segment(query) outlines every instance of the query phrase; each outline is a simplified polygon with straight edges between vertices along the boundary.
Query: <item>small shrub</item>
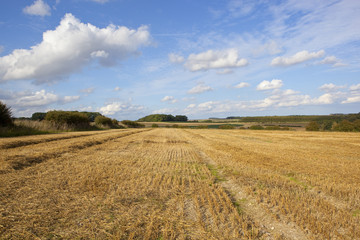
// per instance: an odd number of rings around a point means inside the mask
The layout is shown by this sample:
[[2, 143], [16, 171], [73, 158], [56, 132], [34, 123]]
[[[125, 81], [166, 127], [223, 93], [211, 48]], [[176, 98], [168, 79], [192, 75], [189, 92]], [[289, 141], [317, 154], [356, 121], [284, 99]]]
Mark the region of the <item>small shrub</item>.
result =
[[311, 121], [306, 127], [306, 131], [319, 131], [320, 129], [320, 125], [315, 121]]
[[0, 101], [0, 127], [12, 126], [13, 125], [13, 121], [12, 117], [11, 108], [6, 106], [6, 104], [5, 104]]
[[65, 125], [69, 127], [70, 128], [79, 128], [81, 129], [90, 127], [89, 122], [90, 122], [86, 114], [77, 112], [63, 111], [48, 111], [45, 117], [45, 120], [49, 121], [56, 124]]
[[173, 123], [172, 128], [179, 128], [179, 125], [175, 124], [174, 125]]
[[97, 116], [95, 119], [95, 124], [99, 126], [104, 126], [111, 127], [113, 124], [112, 118], [111, 120], [110, 118], [103, 116]]
[[263, 126], [259, 125], [253, 125], [249, 127], [249, 129], [254, 130], [262, 130], [265, 128]]
[[121, 122], [121, 123], [130, 128], [142, 128], [146, 126], [143, 124], [141, 124], [135, 121], [128, 120], [124, 120], [122, 121]]
[[159, 125], [154, 123], [154, 125], [153, 123], [151, 127], [154, 128], [158, 128], [159, 126]]
[[200, 129], [208, 129], [208, 126], [206, 125], [199, 125], [195, 128]]
[[226, 125], [221, 125], [220, 124], [219, 129], [235, 129], [235, 126], [234, 126], [230, 124], [224, 124]]

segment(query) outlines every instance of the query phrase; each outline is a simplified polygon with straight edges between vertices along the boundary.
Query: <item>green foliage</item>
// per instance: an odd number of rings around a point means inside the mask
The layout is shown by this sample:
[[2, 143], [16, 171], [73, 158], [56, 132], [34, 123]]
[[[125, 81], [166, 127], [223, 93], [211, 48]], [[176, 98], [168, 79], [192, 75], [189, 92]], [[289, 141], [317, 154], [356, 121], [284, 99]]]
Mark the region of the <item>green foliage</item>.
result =
[[90, 122], [94, 122], [97, 116], [101, 116], [103, 115], [98, 112], [80, 112], [84, 114], [88, 117], [88, 118]]
[[84, 127], [89, 126], [89, 120], [86, 114], [75, 111], [48, 111], [45, 117], [45, 120], [59, 124], [64, 124], [72, 126]]
[[290, 130], [290, 128], [288, 127], [272, 126], [267, 126], [266, 125], [265, 130]]
[[176, 114], [175, 119], [174, 121], [181, 122], [187, 122], [188, 121], [188, 117], [184, 115], [177, 115]]
[[0, 101], [0, 127], [12, 126], [13, 124], [13, 122], [12, 115], [10, 107], [7, 107], [6, 104], [5, 104]]
[[354, 125], [358, 123], [357, 121], [355, 124], [347, 120], [344, 120], [342, 121], [333, 128], [334, 131], [351, 132], [356, 131], [356, 127], [358, 127]]
[[113, 123], [112, 119], [104, 116], [97, 116], [95, 119], [95, 124], [98, 125], [109, 126], [110, 128], [113, 124]]
[[249, 127], [249, 129], [254, 130], [262, 130], [265, 128], [263, 126], [259, 125], [253, 125]]
[[208, 126], [206, 125], [199, 125], [195, 127], [198, 129], [208, 129]]
[[161, 114], [152, 114], [139, 119], [138, 121], [143, 122], [173, 122], [171, 121], [185, 122], [188, 120], [187, 116], [183, 115], [177, 115], [174, 117], [173, 115]]
[[321, 125], [322, 130], [326, 131], [330, 131], [331, 130], [333, 125], [333, 121], [331, 120], [324, 120], [322, 124]]
[[311, 121], [306, 127], [306, 131], [319, 131], [320, 129], [320, 125], [315, 121]]
[[31, 120], [37, 121], [41, 121], [45, 119], [46, 113], [42, 112], [36, 112], [32, 114]]
[[13, 126], [5, 128], [0, 128], [0, 137], [15, 137], [20, 136], [35, 135], [51, 133], [48, 131], [43, 131], [35, 129], [30, 127], [22, 126]]
[[146, 126], [135, 121], [128, 120], [124, 120], [122, 121], [121, 122], [121, 123], [130, 128], [142, 128]]
[[234, 126], [230, 124], [223, 124], [225, 125], [221, 125], [220, 124], [219, 129], [235, 129], [235, 126]]
[[159, 126], [159, 125], [154, 123], [153, 125], [152, 123], [152, 128], [158, 128]]

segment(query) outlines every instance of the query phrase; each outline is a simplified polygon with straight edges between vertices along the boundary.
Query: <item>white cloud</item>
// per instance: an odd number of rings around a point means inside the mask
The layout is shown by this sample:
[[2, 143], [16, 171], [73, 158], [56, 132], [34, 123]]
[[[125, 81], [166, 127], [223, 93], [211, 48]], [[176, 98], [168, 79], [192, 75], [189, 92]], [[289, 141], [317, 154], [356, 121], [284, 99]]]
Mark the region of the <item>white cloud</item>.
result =
[[68, 103], [76, 101], [80, 99], [80, 96], [65, 96], [63, 99], [63, 103]]
[[177, 98], [176, 100], [173, 96], [166, 96], [160, 101], [165, 102], [176, 103], [177, 102]]
[[122, 89], [121, 88], [117, 86], [117, 87], [114, 88], [114, 91], [121, 91]]
[[207, 86], [202, 83], [199, 84], [188, 91], [189, 94], [197, 94], [205, 92], [212, 91], [213, 89], [209, 86]]
[[100, 108], [100, 112], [105, 115], [113, 115], [117, 113], [127, 113], [136, 112], [140, 111], [144, 109], [144, 107], [140, 105], [134, 105], [130, 103], [114, 102], [109, 104], [108, 104], [105, 106]]
[[360, 91], [360, 84], [356, 84], [358, 85], [353, 85], [349, 87], [349, 90], [352, 91]]
[[360, 84], [356, 84], [358, 85], [353, 85], [349, 87], [350, 93], [348, 97], [347, 95], [347, 99], [341, 102], [341, 103], [345, 104], [343, 103], [353, 103], [360, 102]]
[[346, 64], [342, 63], [341, 60], [338, 59], [334, 56], [330, 56], [326, 57], [318, 63], [321, 64], [332, 64], [333, 67], [337, 67], [346, 66]]
[[171, 53], [167, 56], [169, 57], [169, 61], [173, 63], [180, 63], [184, 62], [185, 58], [184, 60], [184, 57], [173, 53]]
[[271, 65], [276, 66], [289, 66], [305, 62], [306, 61], [316, 58], [318, 58], [322, 57], [325, 53], [324, 49], [317, 52], [309, 52], [305, 50], [303, 51], [301, 51], [290, 57], [277, 57], [272, 60]]
[[24, 49], [16, 49], [10, 54], [0, 58], [0, 81], [14, 80], [19, 79], [35, 79], [37, 83], [52, 82], [67, 76], [74, 72], [80, 71], [82, 67], [91, 62], [94, 56], [97, 57], [99, 63], [103, 66], [110, 66], [133, 55], [137, 55], [139, 47], [150, 44], [150, 35], [146, 26], [142, 26], [136, 30], [129, 29], [125, 27], [110, 25], [105, 28], [98, 28], [90, 24], [85, 24], [71, 14], [66, 14], [61, 21], [59, 26], [54, 30], [50, 30], [44, 33], [42, 42], [28, 50]]
[[248, 65], [248, 61], [243, 58], [239, 58], [237, 49], [227, 49], [220, 51], [209, 50], [198, 54], [190, 54], [186, 61], [184, 65], [188, 70], [193, 71], [198, 71], [203, 70], [205, 71], [210, 69], [231, 68], [242, 67]]
[[277, 79], [273, 79], [270, 83], [270, 81], [263, 80], [265, 81], [263, 81], [259, 84], [258, 85], [256, 89], [259, 90], [267, 90], [276, 89], [282, 87], [283, 83], [282, 80]]
[[23, 9], [23, 12], [30, 15], [46, 16], [50, 16], [51, 14], [51, 9], [49, 5], [41, 0], [36, 0], [32, 5], [28, 6]]
[[240, 82], [240, 83], [234, 86], [234, 88], [241, 88], [248, 87], [251, 85], [248, 83], [244, 82]]
[[44, 108], [54, 104], [64, 104], [76, 101], [80, 99], [80, 96], [66, 96], [62, 97], [50, 92], [45, 92], [47, 91], [43, 89], [38, 91], [23, 91], [19, 92], [5, 91], [0, 91], [0, 101], [2, 101], [9, 105], [13, 109], [15, 114], [18, 115], [22, 113], [29, 114], [38, 111], [44, 111]]
[[347, 86], [339, 86], [332, 83], [328, 83], [330, 84], [325, 84], [318, 88], [321, 90], [327, 92], [335, 91], [339, 89], [345, 88]]
[[356, 96], [352, 97], [349, 97], [345, 100], [340, 103], [344, 103], [342, 104], [346, 103], [353, 103], [360, 102], [360, 96]]
[[94, 92], [95, 88], [91, 87], [90, 88], [82, 89], [80, 91], [81, 93], [85, 93], [89, 94]]

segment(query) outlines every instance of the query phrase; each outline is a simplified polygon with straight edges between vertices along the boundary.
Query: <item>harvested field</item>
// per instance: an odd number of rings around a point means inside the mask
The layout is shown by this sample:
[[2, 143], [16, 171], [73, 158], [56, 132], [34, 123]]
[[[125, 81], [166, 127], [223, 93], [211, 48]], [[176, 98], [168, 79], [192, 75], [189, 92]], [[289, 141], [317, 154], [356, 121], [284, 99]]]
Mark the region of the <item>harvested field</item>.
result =
[[0, 239], [299, 239], [360, 239], [360, 135], [355, 133], [288, 132], [268, 131], [170, 129], [154, 129], [114, 130], [99, 132], [84, 132], [0, 139]]

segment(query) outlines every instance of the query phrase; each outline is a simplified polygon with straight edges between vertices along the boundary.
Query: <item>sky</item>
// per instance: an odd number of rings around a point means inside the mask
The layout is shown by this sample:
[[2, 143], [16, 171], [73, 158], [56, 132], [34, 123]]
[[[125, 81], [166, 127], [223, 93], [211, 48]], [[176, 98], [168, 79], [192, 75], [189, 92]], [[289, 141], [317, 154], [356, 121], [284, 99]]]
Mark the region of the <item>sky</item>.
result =
[[146, 115], [159, 113], [163, 114], [186, 115], [191, 119], [234, 116], [299, 115], [316, 115], [338, 113], [359, 113], [360, 107], [360, 1], [356, 0], [210, 0], [1, 0], [0, 8], [0, 101], [10, 106], [15, 117], [29, 117], [35, 112], [46, 112], [52, 110], [94, 111], [119, 120], [135, 120]]

